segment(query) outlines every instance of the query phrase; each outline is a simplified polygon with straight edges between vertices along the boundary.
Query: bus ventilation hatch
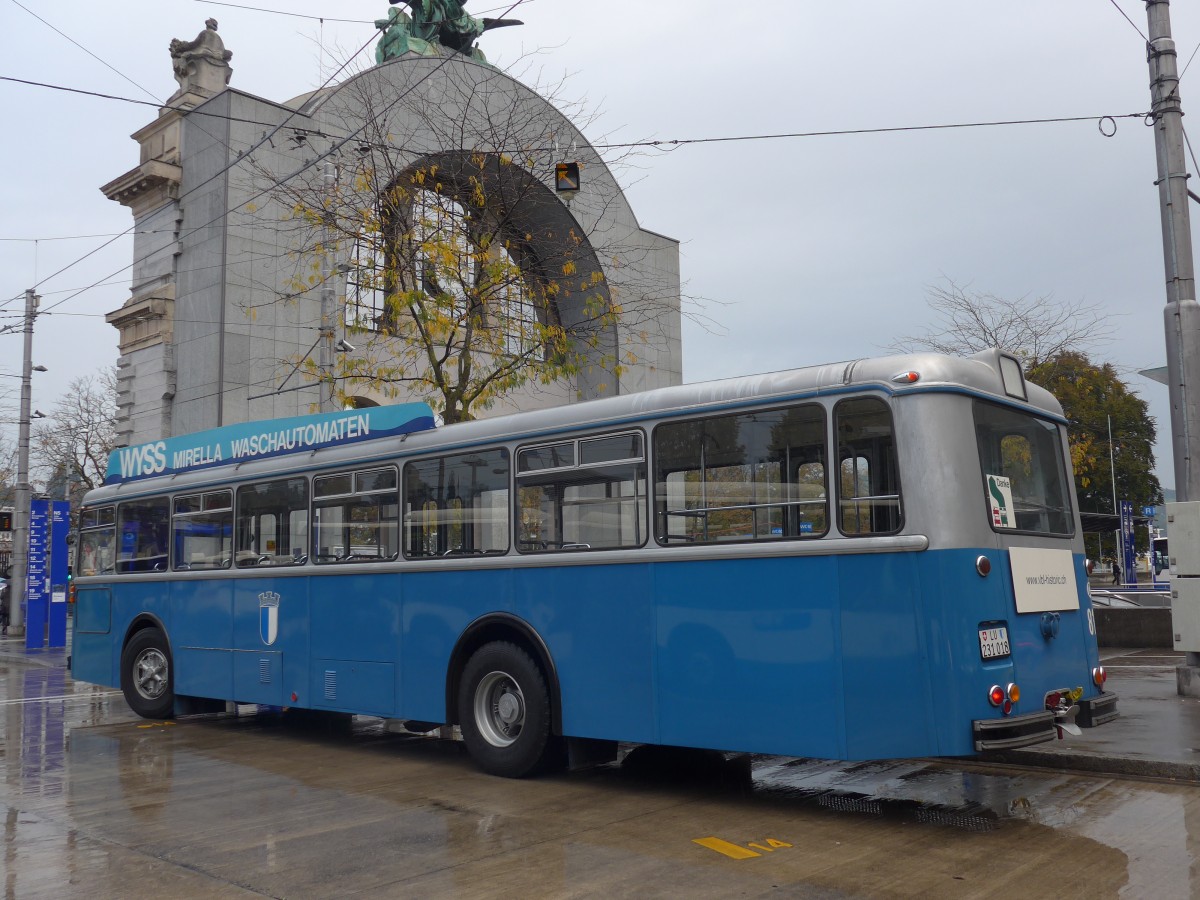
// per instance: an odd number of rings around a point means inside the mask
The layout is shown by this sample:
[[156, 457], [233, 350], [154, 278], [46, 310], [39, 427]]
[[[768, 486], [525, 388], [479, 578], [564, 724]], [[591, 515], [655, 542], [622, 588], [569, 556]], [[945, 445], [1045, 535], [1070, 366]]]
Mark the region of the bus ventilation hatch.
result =
[[337, 674], [335, 670], [326, 670], [324, 674], [325, 679], [324, 694], [324, 699], [332, 701], [337, 699]]

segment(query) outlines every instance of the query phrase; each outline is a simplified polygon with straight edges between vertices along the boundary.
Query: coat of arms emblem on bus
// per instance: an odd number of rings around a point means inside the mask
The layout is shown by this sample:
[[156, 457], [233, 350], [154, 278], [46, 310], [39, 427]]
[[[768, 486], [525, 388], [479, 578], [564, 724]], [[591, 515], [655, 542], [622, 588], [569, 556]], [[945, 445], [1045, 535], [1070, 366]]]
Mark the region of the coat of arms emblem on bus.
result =
[[271, 591], [265, 591], [258, 595], [260, 610], [259, 622], [260, 626], [260, 636], [265, 645], [273, 645], [277, 637], [278, 621], [278, 611], [280, 595]]
[[1011, 486], [1011, 480], [1007, 477], [988, 474], [987, 478], [989, 507], [991, 511], [993, 527], [1009, 528], [1016, 527], [1010, 520], [1013, 506]]

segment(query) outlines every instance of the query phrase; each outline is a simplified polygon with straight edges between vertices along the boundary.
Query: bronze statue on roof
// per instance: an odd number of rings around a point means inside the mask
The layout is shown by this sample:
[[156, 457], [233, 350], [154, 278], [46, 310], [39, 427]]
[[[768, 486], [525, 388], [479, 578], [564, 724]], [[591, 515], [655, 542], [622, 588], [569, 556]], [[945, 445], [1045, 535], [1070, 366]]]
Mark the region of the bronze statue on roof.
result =
[[466, 55], [477, 55], [472, 45], [486, 30], [523, 24], [521, 20], [511, 19], [476, 18], [465, 12], [465, 3], [458, 0], [388, 0], [391, 5], [404, 4], [411, 9], [411, 20], [394, 10], [390, 11], [388, 19], [376, 21], [376, 26], [385, 32], [377, 50], [377, 60], [381, 62], [402, 54], [409, 47], [401, 37], [408, 37], [443, 46]]

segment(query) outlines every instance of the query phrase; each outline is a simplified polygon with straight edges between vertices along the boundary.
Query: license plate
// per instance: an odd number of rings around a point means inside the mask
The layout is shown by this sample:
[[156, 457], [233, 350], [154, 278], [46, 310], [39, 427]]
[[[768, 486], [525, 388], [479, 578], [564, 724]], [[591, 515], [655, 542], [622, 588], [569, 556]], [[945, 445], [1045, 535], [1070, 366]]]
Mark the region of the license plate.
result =
[[1011, 655], [1008, 633], [1005, 626], [990, 628], [983, 628], [978, 631], [982, 659], [989, 659]]

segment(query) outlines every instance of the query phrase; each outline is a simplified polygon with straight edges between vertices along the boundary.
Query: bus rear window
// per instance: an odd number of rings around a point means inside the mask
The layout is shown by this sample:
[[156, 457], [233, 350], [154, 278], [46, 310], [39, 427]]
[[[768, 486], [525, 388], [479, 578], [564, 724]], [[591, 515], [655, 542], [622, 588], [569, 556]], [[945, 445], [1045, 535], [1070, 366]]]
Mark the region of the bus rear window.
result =
[[974, 401], [974, 418], [983, 479], [982, 489], [990, 523], [995, 530], [1068, 536], [1075, 533], [1060, 429], [1054, 424], [1015, 409], [984, 401]]

